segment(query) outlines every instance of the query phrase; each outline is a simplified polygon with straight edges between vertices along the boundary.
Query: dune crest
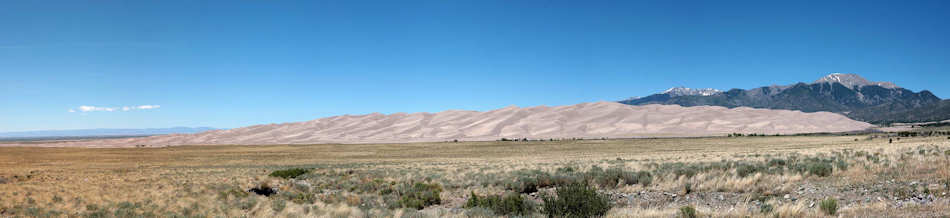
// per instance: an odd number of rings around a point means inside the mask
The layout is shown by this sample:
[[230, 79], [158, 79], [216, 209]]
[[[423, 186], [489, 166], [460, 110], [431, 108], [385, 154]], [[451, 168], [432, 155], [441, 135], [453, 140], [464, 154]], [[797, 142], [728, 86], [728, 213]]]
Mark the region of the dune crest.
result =
[[841, 115], [828, 112], [804, 113], [799, 111], [756, 109], [743, 107], [730, 109], [716, 106], [683, 107], [675, 105], [655, 105], [633, 106], [612, 102], [598, 102], [554, 107], [542, 106], [524, 108], [513, 106], [484, 112], [474, 111], [452, 110], [435, 113], [408, 113], [351, 115], [333, 116], [302, 122], [258, 125], [232, 129], [210, 131], [194, 134], [178, 134], [136, 138], [73, 142], [63, 146], [110, 147], [126, 147], [139, 145], [154, 146], [229, 144], [302, 144], [325, 143], [387, 143], [444, 141], [451, 140], [474, 141], [497, 140], [503, 138], [547, 139], [552, 138], [602, 138], [705, 136], [724, 135], [730, 133], [793, 134], [797, 133], [858, 131], [870, 128], [871, 124], [852, 120]]

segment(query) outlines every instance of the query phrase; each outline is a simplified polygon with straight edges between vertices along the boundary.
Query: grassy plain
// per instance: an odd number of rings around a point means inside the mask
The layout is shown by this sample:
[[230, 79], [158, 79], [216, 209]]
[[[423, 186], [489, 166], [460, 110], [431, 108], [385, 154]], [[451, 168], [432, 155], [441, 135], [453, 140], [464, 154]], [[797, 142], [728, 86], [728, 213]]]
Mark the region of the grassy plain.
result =
[[[471, 195], [517, 195], [523, 197], [529, 212], [516, 216], [544, 216], [542, 196], [550, 196], [558, 185], [575, 182], [588, 183], [609, 199], [611, 208], [606, 217], [666, 217], [689, 216], [690, 209], [701, 217], [806, 217], [829, 216], [860, 217], [950, 217], [950, 137], [892, 137], [858, 136], [778, 136], [555, 141], [461, 142], [394, 144], [261, 145], [253, 146], [188, 146], [157, 148], [50, 148], [0, 147], [0, 217], [34, 216], [111, 217], [485, 217], [505, 215], [503, 210], [465, 206]], [[293, 179], [268, 176], [275, 170], [304, 168], [307, 172]], [[415, 192], [435, 193], [438, 202], [417, 201]], [[265, 196], [247, 192], [262, 187], [273, 187], [278, 194]], [[825, 200], [836, 202], [834, 211], [823, 210]]]

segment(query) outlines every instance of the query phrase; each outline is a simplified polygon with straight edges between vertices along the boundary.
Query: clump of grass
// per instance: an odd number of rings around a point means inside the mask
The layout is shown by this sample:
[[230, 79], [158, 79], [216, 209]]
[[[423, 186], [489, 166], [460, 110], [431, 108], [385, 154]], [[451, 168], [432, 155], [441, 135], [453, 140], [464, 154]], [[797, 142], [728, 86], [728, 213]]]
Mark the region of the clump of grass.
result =
[[838, 159], [836, 162], [836, 166], [838, 170], [842, 171], [846, 171], [848, 169], [849, 165], [844, 159]]
[[279, 170], [275, 171], [270, 174], [269, 175], [269, 176], [282, 178], [287, 179], [295, 178], [309, 172], [309, 169], [297, 168], [291, 168], [293, 169]]
[[253, 208], [257, 205], [257, 203], [256, 199], [252, 198], [247, 198], [238, 202], [238, 208], [242, 209], [243, 210], [249, 210]]
[[218, 199], [221, 200], [226, 200], [233, 196], [233, 197], [238, 198], [244, 198], [248, 196], [249, 196], [249, 192], [246, 192], [232, 186], [222, 186], [222, 190], [218, 192]]
[[[788, 166], [791, 170], [793, 170], [803, 174], [807, 172], [808, 174], [815, 175], [821, 177], [826, 177], [831, 175], [833, 171], [834, 166], [832, 165], [833, 159], [809, 158], [794, 161], [795, 163]], [[844, 164], [846, 168], [846, 163], [844, 163]]]
[[760, 205], [759, 209], [760, 213], [762, 213], [766, 214], [770, 213], [774, 211], [774, 206], [770, 204], [766, 203], [764, 203]]
[[443, 190], [439, 184], [429, 184], [420, 182], [414, 184], [410, 187], [400, 192], [401, 197], [399, 201], [400, 206], [407, 208], [423, 209], [427, 206], [440, 204], [441, 202], [440, 194]]
[[828, 215], [836, 215], [838, 207], [837, 199], [833, 199], [829, 198], [821, 201], [819, 206], [820, 206], [821, 211]]
[[595, 166], [588, 172], [587, 176], [595, 183], [602, 187], [609, 188], [614, 188], [621, 184], [630, 185], [640, 184], [649, 185], [652, 181], [652, 176], [649, 172], [641, 171], [627, 171], [622, 168], [616, 167], [610, 168], [606, 170], [602, 170], [601, 168]]
[[608, 196], [597, 193], [595, 189], [586, 183], [577, 183], [556, 188], [554, 197], [543, 195], [543, 205], [542, 212], [549, 217], [595, 217], [604, 216], [611, 207]]
[[142, 206], [140, 203], [132, 204], [134, 203], [126, 202], [122, 202], [115, 206], [115, 210], [114, 213], [115, 217], [135, 217], [140, 214], [135, 213], [137, 209]]
[[473, 192], [472, 192], [470, 197], [464, 206], [466, 208], [484, 208], [491, 209], [495, 215], [517, 215], [521, 216], [526, 215], [530, 215], [534, 210], [534, 205], [524, 199], [520, 194], [512, 193], [501, 195], [479, 196]]
[[278, 213], [282, 211], [286, 208], [286, 201], [285, 201], [282, 199], [275, 199], [272, 203], [271, 205], [273, 210]]
[[298, 204], [311, 204], [315, 203], [317, 199], [316, 198], [314, 194], [303, 192], [284, 192], [280, 194], [283, 198], [291, 201]]
[[679, 217], [684, 218], [695, 218], [697, 217], [697, 213], [695, 209], [691, 206], [684, 206], [679, 209]]

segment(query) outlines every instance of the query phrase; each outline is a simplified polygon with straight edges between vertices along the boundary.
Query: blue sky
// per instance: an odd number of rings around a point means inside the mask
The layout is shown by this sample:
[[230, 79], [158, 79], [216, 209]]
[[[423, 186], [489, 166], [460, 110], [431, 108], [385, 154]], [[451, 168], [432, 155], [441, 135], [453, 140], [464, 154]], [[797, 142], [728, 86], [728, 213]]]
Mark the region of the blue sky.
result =
[[[304, 121], [326, 116], [380, 112], [436, 112], [449, 109], [488, 110], [506, 106], [566, 105], [583, 102], [620, 100], [632, 96], [643, 96], [675, 86], [727, 89], [812, 81], [831, 72], [856, 73], [874, 81], [891, 81], [915, 91], [926, 89], [943, 98], [950, 97], [950, 1], [509, 1], [491, 1], [188, 1], [4, 1], [0, 7], [0, 131], [56, 129], [204, 126], [227, 128], [258, 124]], [[80, 106], [94, 106], [115, 111], [78, 111]], [[158, 106], [150, 109], [135, 109], [139, 106]]]

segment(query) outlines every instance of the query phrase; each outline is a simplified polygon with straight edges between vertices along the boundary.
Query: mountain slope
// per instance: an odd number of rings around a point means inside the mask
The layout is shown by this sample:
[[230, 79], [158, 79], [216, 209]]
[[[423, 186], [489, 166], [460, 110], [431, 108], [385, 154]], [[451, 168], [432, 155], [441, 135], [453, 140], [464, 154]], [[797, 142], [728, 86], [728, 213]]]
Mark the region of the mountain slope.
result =
[[853, 112], [849, 116], [870, 122], [879, 123], [908, 122], [906, 123], [919, 122], [926, 122], [950, 120], [950, 100], [942, 100], [942, 101], [921, 107], [909, 107], [905, 105], [897, 104], [889, 104], [872, 107]]
[[47, 144], [43, 146], [87, 146], [91, 147], [229, 144], [301, 144], [324, 143], [384, 143], [468, 140], [490, 141], [505, 138], [527, 138], [531, 139], [572, 138], [690, 136], [724, 135], [728, 133], [739, 132], [743, 133], [786, 134], [816, 132], [840, 132], [865, 130], [873, 125], [852, 120], [840, 115], [826, 112], [806, 113], [797, 111], [703, 106], [699, 107], [684, 107], [673, 105], [632, 106], [611, 102], [599, 102], [564, 106], [550, 107], [545, 106], [522, 108], [513, 106], [485, 112], [452, 110], [436, 113], [412, 113], [349, 115], [329, 117], [303, 122], [260, 125], [224, 130], [218, 130], [195, 134], [164, 135], [140, 138], [100, 140], [59, 144]]
[[[692, 106], [704, 105], [729, 107], [745, 107], [794, 110], [806, 112], [828, 111], [843, 114], [853, 119], [871, 122], [910, 121], [933, 119], [950, 119], [950, 113], [939, 113], [926, 116], [916, 116], [908, 111], [917, 110], [926, 111], [935, 109], [941, 100], [928, 91], [915, 92], [897, 86], [889, 82], [872, 82], [853, 74], [832, 74], [822, 78], [811, 84], [799, 83], [787, 86], [768, 86], [748, 90], [736, 89], [710, 95], [694, 95], [674, 96], [667, 93], [661, 93], [641, 98], [624, 100], [619, 103], [634, 105], [661, 104], [671, 105]], [[892, 115], [881, 115], [880, 113], [886, 110]]]

